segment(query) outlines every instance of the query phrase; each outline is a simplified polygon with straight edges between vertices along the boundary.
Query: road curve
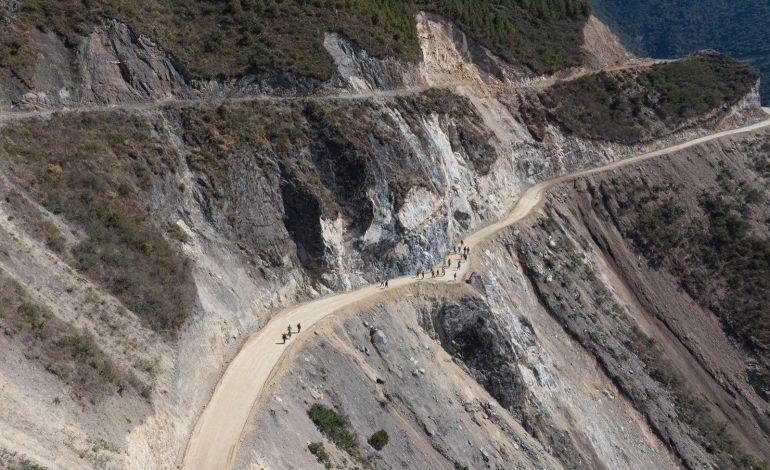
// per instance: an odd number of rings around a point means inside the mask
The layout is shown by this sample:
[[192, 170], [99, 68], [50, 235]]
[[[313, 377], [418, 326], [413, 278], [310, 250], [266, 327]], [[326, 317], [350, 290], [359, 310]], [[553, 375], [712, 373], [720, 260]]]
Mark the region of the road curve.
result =
[[[295, 325], [300, 321], [306, 330], [331, 313], [360, 301], [368, 300], [381, 294], [381, 290], [375, 285], [348, 292], [327, 296], [290, 307], [278, 313], [262, 329], [248, 337], [236, 355], [226, 368], [207, 405], [200, 415], [191, 435], [183, 457], [182, 468], [192, 470], [218, 470], [230, 468], [240, 443], [240, 438], [249, 417], [252, 408], [258, 400], [275, 366], [296, 340], [291, 340], [285, 345], [276, 344], [289, 324]], [[712, 134], [683, 143], [590, 169], [559, 177], [533, 185], [524, 192], [509, 213], [503, 219], [482, 228], [465, 238], [465, 243], [476, 248], [485, 240], [500, 230], [528, 216], [540, 207], [547, 190], [557, 184], [580, 177], [611, 170], [677, 151], [723, 137], [750, 132], [770, 126], [770, 119], [755, 124]], [[420, 281], [411, 276], [403, 276], [389, 282], [391, 289], [406, 286]], [[467, 264], [459, 271], [449, 270], [446, 277], [430, 282], [451, 283], [454, 272], [458, 272], [458, 279], [463, 279]]]

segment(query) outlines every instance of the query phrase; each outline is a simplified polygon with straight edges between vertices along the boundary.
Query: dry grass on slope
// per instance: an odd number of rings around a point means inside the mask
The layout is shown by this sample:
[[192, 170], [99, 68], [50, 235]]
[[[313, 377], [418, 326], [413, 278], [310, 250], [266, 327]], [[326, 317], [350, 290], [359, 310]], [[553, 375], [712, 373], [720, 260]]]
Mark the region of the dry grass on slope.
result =
[[78, 330], [58, 319], [46, 308], [32, 301], [23, 287], [0, 271], [0, 330], [13, 341], [23, 346], [25, 355], [39, 362], [46, 370], [71, 387], [72, 391], [77, 398], [94, 400], [116, 392], [122, 394], [126, 391], [132, 389], [148, 398], [150, 389], [134, 376], [120, 371], [94, 342], [90, 335]]
[[188, 261], [164, 236], [164, 223], [155, 219], [148, 204], [154, 178], [174, 170], [175, 156], [169, 153], [166, 142], [154, 135], [153, 124], [136, 117], [115, 113], [105, 114], [55, 117], [47, 121], [29, 121], [0, 130], [0, 155], [10, 169], [12, 180], [49, 211], [58, 214], [86, 234], [86, 238], [64, 256], [79, 270], [103, 286], [155, 330], [171, 332], [180, 326], [192, 308], [194, 294]]

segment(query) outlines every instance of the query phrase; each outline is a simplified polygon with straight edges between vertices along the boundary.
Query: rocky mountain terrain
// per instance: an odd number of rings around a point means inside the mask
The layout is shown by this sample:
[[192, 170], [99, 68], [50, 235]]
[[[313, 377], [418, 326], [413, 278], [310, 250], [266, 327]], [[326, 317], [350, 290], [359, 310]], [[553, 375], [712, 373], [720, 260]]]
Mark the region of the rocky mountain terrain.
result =
[[[175, 468], [182, 466], [192, 430], [229, 364], [247, 337], [289, 306], [433, 267], [465, 236], [503, 217], [531, 184], [762, 120], [756, 71], [727, 57], [706, 52], [668, 63], [632, 57], [583, 2], [479, 2], [479, 13], [469, 14], [466, 2], [203, 2], [65, 2], [38, 0], [0, 3], [0, 220], [0, 424], [0, 468]], [[230, 465], [239, 468], [759, 468], [770, 455], [766, 434], [767, 390], [766, 324], [767, 131], [725, 139], [552, 189], [542, 210], [472, 250], [470, 279], [450, 287], [425, 283], [396, 289], [334, 313], [290, 341], [282, 355], [231, 452]], [[308, 19], [300, 32], [283, 23], [288, 17]]]
[[[770, 5], [760, 0], [751, 0], [733, 3], [716, 0], [679, 2], [674, 3], [656, 0], [644, 1], [592, 0], [596, 15], [616, 32], [625, 46], [634, 53], [663, 58], [673, 58], [707, 48], [725, 53], [751, 64], [766, 76], [770, 68], [770, 51], [768, 47], [768, 32], [765, 26], [770, 20]], [[760, 90], [764, 100], [770, 98], [770, 88], [764, 79]]]

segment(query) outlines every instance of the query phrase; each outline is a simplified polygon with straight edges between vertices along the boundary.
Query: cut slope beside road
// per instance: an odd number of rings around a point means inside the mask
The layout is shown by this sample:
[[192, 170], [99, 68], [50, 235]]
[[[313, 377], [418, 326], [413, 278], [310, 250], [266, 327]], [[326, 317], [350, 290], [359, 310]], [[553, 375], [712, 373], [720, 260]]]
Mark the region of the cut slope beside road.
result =
[[[260, 330], [248, 338], [228, 366], [216, 387], [208, 404], [201, 414], [193, 430], [183, 457], [183, 469], [221, 469], [230, 468], [240, 443], [240, 438], [253, 406], [258, 400], [274, 368], [283, 356], [296, 342], [280, 345], [280, 334], [286, 331], [287, 325], [295, 325], [300, 322], [306, 330], [328, 315], [343, 308], [381, 295], [381, 289], [373, 285], [353, 291], [328, 296], [291, 307], [275, 315], [271, 321]], [[499, 231], [530, 215], [539, 208], [548, 189], [564, 181], [629, 165], [727, 136], [750, 132], [770, 126], [770, 121], [766, 120], [749, 126], [719, 132], [683, 143], [616, 162], [600, 167], [574, 173], [536, 184], [523, 193], [506, 217], [482, 228], [465, 238], [466, 244], [475, 247]], [[410, 276], [404, 276], [390, 281], [390, 289], [397, 289], [420, 281]], [[429, 281], [443, 283], [451, 282], [454, 272], [458, 272], [458, 281], [466, 276], [468, 268], [467, 262], [459, 271], [449, 271], [446, 277]]]

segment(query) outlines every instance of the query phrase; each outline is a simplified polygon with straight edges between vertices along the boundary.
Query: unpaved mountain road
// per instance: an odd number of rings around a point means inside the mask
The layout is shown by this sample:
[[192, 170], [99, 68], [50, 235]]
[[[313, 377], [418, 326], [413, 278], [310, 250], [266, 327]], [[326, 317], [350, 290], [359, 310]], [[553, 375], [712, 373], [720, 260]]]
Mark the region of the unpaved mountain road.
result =
[[[44, 118], [59, 114], [101, 113], [118, 111], [137, 112], [177, 108], [211, 107], [226, 104], [257, 102], [300, 101], [366, 100], [418, 95], [432, 88], [455, 90], [472, 87], [478, 84], [461, 82], [453, 82], [427, 86], [415, 86], [385, 90], [376, 90], [330, 94], [286, 96], [275, 95], [253, 94], [191, 98], [170, 98], [150, 101], [101, 105], [91, 105], [22, 111], [0, 111], [0, 126], [8, 122], [20, 121], [38, 117]], [[527, 90], [539, 91], [549, 87], [559, 81], [571, 81], [592, 73], [598, 73], [598, 70], [579, 68], [559, 77], [555, 76], [537, 77], [516, 83], [501, 83], [487, 87], [492, 90], [481, 94], [489, 95]], [[605, 69], [604, 71], [617, 71], [648, 67], [657, 64], [670, 61], [662, 59], [635, 59], [630, 62]], [[477, 95], [480, 90], [474, 89]]]
[[[261, 329], [247, 339], [225, 370], [208, 403], [200, 415], [191, 435], [183, 457], [182, 468], [190, 470], [218, 470], [230, 468], [240, 444], [240, 440], [252, 409], [258, 401], [273, 371], [289, 348], [295, 347], [300, 341], [292, 339], [285, 345], [280, 344], [280, 334], [286, 331], [287, 326], [302, 323], [304, 335], [308, 333], [313, 325], [334, 312], [365, 300], [369, 301], [381, 294], [381, 289], [375, 286], [368, 286], [354, 291], [327, 296], [291, 307], [277, 314]], [[477, 248], [487, 239], [499, 231], [523, 219], [540, 208], [547, 190], [560, 183], [573, 179], [626, 166], [727, 136], [751, 132], [770, 126], [770, 119], [755, 124], [716, 133], [662, 149], [608, 164], [604, 166], [578, 172], [539, 183], [528, 188], [520, 197], [506, 217], [482, 228], [465, 238], [466, 245]], [[462, 282], [467, 272], [469, 263], [465, 263], [461, 270], [450, 269], [445, 277], [421, 281], [411, 276], [404, 276], [390, 281], [390, 290], [401, 288], [419, 282], [453, 283], [453, 274], [457, 272], [458, 282]], [[770, 110], [765, 107], [765, 113], [770, 114]]]

